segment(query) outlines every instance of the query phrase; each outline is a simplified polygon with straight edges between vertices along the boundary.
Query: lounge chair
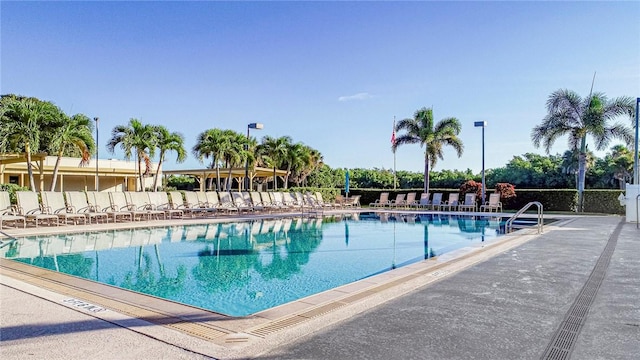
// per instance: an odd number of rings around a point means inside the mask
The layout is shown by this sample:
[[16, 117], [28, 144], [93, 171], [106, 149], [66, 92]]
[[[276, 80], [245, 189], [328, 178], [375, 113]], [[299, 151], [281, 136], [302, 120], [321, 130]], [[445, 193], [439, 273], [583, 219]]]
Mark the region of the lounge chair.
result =
[[87, 198], [89, 202], [95, 211], [100, 212], [106, 213], [112, 217], [114, 222], [117, 222], [118, 219], [123, 220], [133, 220], [133, 216], [131, 212], [127, 211], [122, 211], [118, 209], [113, 205], [112, 205], [110, 196], [108, 192], [88, 191], [87, 194]]
[[275, 208], [263, 203], [260, 192], [254, 191], [250, 191], [249, 194], [251, 202], [251, 204], [254, 209], [254, 211], [267, 211], [270, 213]]
[[380, 195], [379, 199], [375, 200], [375, 202], [369, 204], [370, 207], [384, 207], [389, 205], [389, 192], [381, 192]]
[[253, 211], [253, 209], [251, 205], [246, 203], [243, 196], [241, 192], [232, 192], [231, 194], [233, 202], [234, 205], [238, 212], [247, 212]]
[[218, 192], [220, 203], [219, 209], [223, 211], [228, 213], [233, 212], [238, 212], [238, 208], [236, 206], [233, 198], [230, 192], [225, 191], [223, 192]]
[[443, 203], [440, 207], [441, 210], [455, 211], [458, 209], [459, 203], [459, 194], [457, 193], [450, 193], [448, 197], [448, 200]]
[[442, 203], [443, 205], [442, 198], [443, 194], [441, 193], [434, 193], [432, 198], [431, 202], [428, 207], [432, 210], [440, 210], [441, 208]]
[[416, 207], [416, 206], [418, 203], [416, 199], [417, 193], [415, 192], [408, 192], [405, 199], [406, 206], [407, 208]]
[[327, 208], [333, 208], [340, 207], [340, 205], [335, 203], [327, 202], [324, 201], [323, 197], [321, 192], [317, 191], [315, 193], [315, 197], [318, 203], [319, 204]]
[[147, 192], [149, 199], [149, 203], [152, 209], [156, 210], [163, 211], [165, 218], [174, 218], [184, 219], [184, 211], [180, 209], [174, 208], [173, 204], [169, 201], [167, 193], [163, 191], [157, 192]]
[[18, 222], [22, 222], [23, 228], [26, 227], [26, 219], [24, 216], [18, 215], [14, 208], [11, 204], [10, 200], [9, 193], [5, 191], [0, 191], [0, 231], [3, 227], [3, 224], [7, 222], [12, 223], [16, 228], [18, 223]]
[[428, 208], [431, 204], [430, 199], [430, 194], [428, 193], [422, 193], [418, 202], [416, 205], [416, 208], [420, 209], [420, 208], [424, 209]]
[[274, 193], [266, 192], [260, 192], [260, 198], [263, 205], [264, 206], [274, 211], [281, 211], [284, 209], [282, 205], [277, 203], [272, 196], [273, 194]]
[[98, 212], [93, 209], [87, 200], [87, 194], [82, 191], [66, 191], [65, 194], [66, 201], [68, 206], [72, 208], [75, 212], [79, 214], [83, 214], [87, 219], [90, 225], [92, 220], [97, 224], [100, 219], [103, 223], [108, 221], [108, 214], [102, 212]]
[[140, 211], [144, 213], [144, 217], [150, 221], [152, 217], [159, 221], [160, 217], [166, 221], [166, 214], [163, 210], [155, 209], [155, 208], [146, 192], [139, 192], [129, 191], [125, 193], [125, 198], [130, 209], [134, 211]]
[[466, 195], [465, 193], [465, 201], [458, 206], [459, 211], [475, 211], [476, 209], [476, 194], [474, 193], [467, 193]]
[[41, 191], [42, 203], [46, 213], [57, 215], [60, 223], [61, 220], [63, 224], [68, 224], [70, 220], [76, 226], [81, 220], [84, 225], [87, 219], [85, 215], [77, 213], [73, 207], [68, 206], [66, 205], [63, 193], [52, 191]]
[[16, 191], [17, 203], [17, 207], [19, 215], [24, 216], [27, 222], [33, 222], [36, 228], [45, 221], [48, 225], [59, 225], [58, 216], [53, 214], [48, 214], [43, 210], [39, 201], [37, 193], [30, 191]]
[[502, 212], [502, 204], [500, 201], [500, 193], [494, 193], [490, 194], [489, 199], [486, 203], [480, 206], [480, 211], [484, 211], [493, 212], [494, 210], [497, 212]]
[[348, 198], [346, 198], [345, 197], [343, 206], [346, 207], [354, 207], [358, 208], [362, 205], [360, 205], [360, 201], [361, 195], [355, 195]]
[[393, 200], [391, 200], [387, 206], [390, 207], [394, 207], [396, 208], [401, 207], [405, 207], [406, 206], [405, 199], [406, 194], [396, 194], [396, 198]]

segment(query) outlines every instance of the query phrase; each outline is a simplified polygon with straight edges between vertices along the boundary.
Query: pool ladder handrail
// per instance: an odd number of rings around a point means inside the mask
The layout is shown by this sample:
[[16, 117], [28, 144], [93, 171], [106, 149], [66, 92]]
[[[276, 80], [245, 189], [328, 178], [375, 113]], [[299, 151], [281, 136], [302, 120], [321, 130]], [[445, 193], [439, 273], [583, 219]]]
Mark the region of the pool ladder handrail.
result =
[[6, 237], [10, 239], [6, 241], [0, 239], [0, 248], [2, 248], [18, 240], [17, 238], [8, 234], [3, 231], [0, 231], [0, 234], [5, 236]]
[[507, 220], [505, 226], [505, 233], [510, 233], [513, 229], [513, 222], [521, 215], [531, 207], [535, 205], [537, 208], [537, 225], [536, 223], [537, 233], [540, 234], [543, 232], [543, 204], [537, 201], [534, 201], [527, 204]]

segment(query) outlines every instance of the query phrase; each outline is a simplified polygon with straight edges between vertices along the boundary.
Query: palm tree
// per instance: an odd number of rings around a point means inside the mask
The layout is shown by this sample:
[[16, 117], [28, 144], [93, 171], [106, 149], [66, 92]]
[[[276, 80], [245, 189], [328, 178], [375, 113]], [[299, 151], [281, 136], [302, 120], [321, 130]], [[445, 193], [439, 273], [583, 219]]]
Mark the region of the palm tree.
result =
[[187, 156], [187, 153], [184, 147], [184, 138], [182, 134], [176, 132], [170, 133], [166, 127], [162, 126], [155, 126], [154, 129], [155, 135], [156, 147], [159, 151], [159, 159], [155, 175], [153, 187], [153, 191], [157, 191], [160, 171], [167, 151], [175, 151], [177, 154], [176, 162], [181, 163], [185, 161]]
[[304, 167], [305, 163], [309, 162], [310, 154], [308, 148], [304, 144], [300, 143], [296, 143], [294, 144], [290, 144], [287, 146], [287, 150], [284, 156], [284, 163], [286, 164], [287, 172], [284, 183], [285, 189], [288, 189], [289, 178], [292, 172], [297, 172], [296, 173]]
[[574, 150], [579, 149], [578, 179], [578, 206], [577, 211], [582, 211], [586, 169], [587, 135], [593, 136], [596, 143], [596, 150], [602, 150], [606, 148], [612, 139], [620, 139], [630, 144], [633, 138], [629, 127], [616, 123], [610, 126], [608, 122], [624, 114], [631, 116], [634, 110], [634, 105], [631, 97], [621, 97], [610, 100], [602, 93], [594, 93], [583, 99], [576, 93], [570, 90], [561, 89], [552, 93], [547, 100], [547, 114], [540, 125], [536, 126], [532, 131], [531, 135], [534, 146], [538, 147], [543, 144], [548, 155], [554, 142], [561, 136], [568, 135], [569, 148]]
[[93, 122], [90, 118], [83, 114], [77, 114], [69, 118], [65, 115], [63, 124], [55, 130], [55, 134], [50, 145], [52, 151], [57, 153], [57, 157], [53, 172], [53, 176], [50, 191], [54, 191], [57, 183], [57, 175], [61, 159], [65, 153], [74, 151], [80, 154], [81, 160], [79, 166], [88, 166], [91, 155], [95, 149], [95, 144], [92, 134], [93, 126]]
[[223, 150], [222, 157], [228, 169], [228, 174], [225, 188], [228, 192], [231, 188], [232, 180], [231, 176], [233, 167], [238, 167], [243, 165], [247, 159], [248, 153], [244, 146], [248, 144], [247, 139], [244, 135], [232, 130], [223, 130], [223, 136], [228, 139], [228, 146]]
[[212, 158], [212, 161], [209, 167], [216, 169], [217, 186], [216, 189], [221, 190], [220, 177], [220, 162], [222, 161], [224, 153], [229, 146], [230, 139], [224, 135], [223, 131], [219, 129], [209, 129], [199, 134], [196, 143], [192, 149], [193, 154], [202, 163], [204, 159]]
[[7, 96], [2, 98], [0, 109], [0, 148], [3, 151], [20, 151], [24, 150], [27, 160], [27, 167], [31, 190], [36, 191], [31, 160], [32, 153], [38, 151], [40, 146], [41, 130], [42, 125], [52, 121], [61, 117], [63, 113], [53, 103], [41, 101], [34, 98]]
[[261, 160], [269, 166], [273, 168], [273, 172], [274, 190], [277, 190], [277, 182], [276, 171], [278, 167], [282, 165], [287, 151], [287, 147], [291, 144], [291, 137], [287, 136], [276, 138], [269, 136], [265, 136], [262, 140], [261, 144], [258, 148], [258, 153], [262, 158]]
[[[155, 140], [154, 127], [150, 125], [143, 125], [139, 120], [132, 118], [129, 122], [128, 126], [120, 125], [113, 128], [111, 138], [107, 144], [107, 148], [112, 154], [118, 144], [124, 152], [125, 157], [128, 161], [132, 156], [132, 152], [135, 151], [138, 164], [138, 173], [140, 184], [140, 191], [144, 191], [144, 179], [143, 175], [149, 173], [151, 168], [150, 159], [155, 153]], [[145, 172], [142, 171], [142, 163], [144, 162], [146, 166]]]
[[404, 119], [399, 121], [395, 127], [396, 132], [407, 131], [403, 134], [399, 134], [392, 145], [392, 149], [395, 153], [397, 147], [407, 144], [420, 144], [421, 147], [425, 146], [424, 159], [424, 192], [429, 194], [429, 185], [430, 167], [435, 167], [438, 159], [443, 159], [443, 147], [448, 145], [454, 148], [459, 158], [462, 155], [464, 147], [462, 141], [458, 137], [461, 130], [461, 125], [459, 120], [453, 117], [443, 119], [434, 124], [433, 113], [432, 108], [423, 108], [416, 111], [413, 118]]
[[611, 153], [606, 155], [604, 160], [606, 161], [608, 166], [611, 170], [613, 179], [617, 181], [620, 189], [625, 190], [625, 182], [632, 179], [633, 163], [633, 153], [626, 147], [622, 145], [616, 145], [611, 148]]

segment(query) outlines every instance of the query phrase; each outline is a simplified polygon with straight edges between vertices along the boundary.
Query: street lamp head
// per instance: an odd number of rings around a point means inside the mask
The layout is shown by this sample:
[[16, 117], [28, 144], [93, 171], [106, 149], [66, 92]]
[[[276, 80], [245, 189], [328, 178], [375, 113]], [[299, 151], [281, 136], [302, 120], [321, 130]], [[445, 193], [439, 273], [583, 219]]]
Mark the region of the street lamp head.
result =
[[94, 117], [93, 121], [94, 120], [97, 124], [99, 120], [99, 118], [98, 117]]
[[249, 125], [248, 123], [248, 128], [251, 129], [255, 129], [259, 130], [264, 128], [264, 125], [261, 123], [250, 123]]
[[475, 122], [474, 123], [474, 127], [485, 127], [487, 126], [487, 122], [485, 121], [477, 121]]

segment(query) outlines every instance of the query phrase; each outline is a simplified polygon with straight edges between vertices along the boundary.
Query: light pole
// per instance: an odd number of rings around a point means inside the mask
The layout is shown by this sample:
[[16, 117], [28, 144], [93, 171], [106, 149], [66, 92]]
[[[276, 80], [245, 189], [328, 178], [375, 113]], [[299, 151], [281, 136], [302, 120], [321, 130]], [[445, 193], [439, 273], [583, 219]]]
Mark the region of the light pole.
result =
[[98, 131], [99, 125], [99, 118], [94, 116], [94, 120], [96, 125], [96, 171], [95, 186], [95, 190], [99, 192], [99, 159], [98, 161], [99, 155], [99, 129]]
[[639, 161], [638, 156], [639, 158], [639, 135], [640, 129], [639, 123], [640, 101], [640, 96], [636, 102], [636, 110], [635, 135], [634, 158], [634, 185], [639, 185], [640, 184]]
[[486, 190], [485, 179], [485, 127], [487, 126], [487, 122], [485, 121], [477, 121], [475, 122], [474, 123], [474, 127], [481, 127], [482, 129], [482, 181], [481, 200], [481, 204], [484, 205], [485, 201], [485, 194]]
[[[264, 125], [261, 123], [249, 123], [247, 127], [247, 140], [246, 149], [244, 150], [249, 151], [250, 133], [250, 129], [254, 129], [259, 130], [263, 129]], [[245, 183], [244, 190], [248, 190], [249, 188], [249, 182], [248, 161], [248, 156], [245, 161]]]

